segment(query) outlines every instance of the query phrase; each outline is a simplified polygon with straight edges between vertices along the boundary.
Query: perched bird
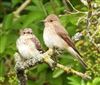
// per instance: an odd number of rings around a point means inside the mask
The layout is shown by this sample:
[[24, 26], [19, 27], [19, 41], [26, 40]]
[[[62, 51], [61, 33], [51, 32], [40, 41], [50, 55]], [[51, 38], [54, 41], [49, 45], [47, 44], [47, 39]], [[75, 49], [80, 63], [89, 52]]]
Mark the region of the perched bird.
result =
[[37, 55], [41, 53], [42, 51], [42, 49], [39, 41], [36, 37], [32, 32], [32, 29], [28, 28], [24, 28], [26, 29], [20, 30], [20, 37], [17, 39], [16, 44], [19, 54], [23, 57], [21, 58], [28, 59], [33, 58], [37, 59]]
[[[20, 30], [20, 37], [17, 39], [16, 44], [18, 51], [21, 56], [22, 59], [26, 60], [35, 59], [37, 61], [43, 62], [41, 61], [40, 61], [42, 57], [40, 56], [45, 53], [44, 52], [44, 51], [41, 46], [40, 42], [36, 36], [32, 33], [32, 29], [28, 28], [24, 28], [26, 29]], [[50, 61], [47, 62], [48, 65], [53, 69], [55, 66], [55, 62], [54, 62], [50, 60]]]
[[73, 42], [69, 36], [67, 31], [65, 29], [61, 24], [59, 19], [55, 14], [51, 14], [49, 15], [48, 15], [44, 21], [45, 29], [44, 27], [43, 38], [45, 43], [48, 48], [53, 48], [51, 49], [56, 48], [57, 48], [61, 50], [65, 50], [64, 49], [66, 50], [79, 60], [79, 61], [86, 69], [87, 66], [81, 57], [82, 57], [80, 53], [79, 53], [75, 47], [74, 43]]

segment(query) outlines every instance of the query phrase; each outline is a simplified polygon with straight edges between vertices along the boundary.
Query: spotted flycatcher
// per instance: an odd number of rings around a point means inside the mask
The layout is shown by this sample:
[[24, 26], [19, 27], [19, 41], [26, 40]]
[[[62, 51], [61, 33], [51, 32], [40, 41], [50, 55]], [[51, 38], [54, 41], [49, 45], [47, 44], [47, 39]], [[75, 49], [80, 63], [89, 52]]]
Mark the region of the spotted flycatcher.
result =
[[49, 17], [48, 15], [44, 21], [45, 28], [44, 29], [43, 35], [44, 41], [47, 47], [51, 48], [54, 49], [52, 48], [57, 48], [63, 50], [65, 49], [66, 50], [79, 60], [81, 64], [85, 67], [87, 67], [87, 66], [81, 57], [81, 55], [77, 50], [75, 47], [74, 43], [73, 42], [69, 36], [67, 31], [65, 29], [61, 24], [59, 18], [54, 14], [50, 14]]
[[41, 46], [39, 41], [33, 33], [32, 34], [32, 29], [28, 28], [26, 28], [20, 31], [20, 37], [18, 38], [16, 43], [19, 54], [23, 57], [21, 58], [28, 59], [33, 58], [37, 59], [38, 57], [36, 56], [42, 52]]

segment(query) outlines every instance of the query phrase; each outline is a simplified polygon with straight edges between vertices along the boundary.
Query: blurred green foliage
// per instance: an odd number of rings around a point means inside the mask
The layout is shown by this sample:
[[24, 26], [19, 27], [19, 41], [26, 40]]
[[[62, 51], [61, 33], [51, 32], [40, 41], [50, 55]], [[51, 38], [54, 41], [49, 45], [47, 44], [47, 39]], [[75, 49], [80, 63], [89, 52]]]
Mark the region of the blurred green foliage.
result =
[[[73, 36], [76, 32], [80, 32], [83, 33], [83, 38], [80, 40], [76, 42], [76, 46], [81, 54], [83, 55], [83, 58], [88, 66], [87, 73], [88, 74], [92, 77], [92, 80], [85, 80], [73, 75], [64, 73], [65, 72], [60, 69], [55, 69], [57, 70], [53, 71], [45, 64], [41, 64], [34, 67], [27, 72], [28, 78], [28, 84], [26, 85], [100, 85], [100, 54], [95, 47], [89, 40], [89, 39], [86, 35], [86, 21], [84, 18], [77, 24], [78, 21], [80, 17], [87, 16], [83, 13], [73, 13], [74, 12], [74, 11], [71, 6], [70, 6], [66, 4], [66, 6], [64, 0], [32, 0], [30, 4], [22, 11], [18, 17], [16, 17], [13, 13], [19, 6], [25, 2], [25, 0], [0, 0], [0, 85], [18, 85], [18, 80], [17, 82], [16, 74], [14, 68], [15, 63], [14, 62], [14, 58], [13, 56], [16, 51], [17, 51], [16, 46], [16, 40], [19, 36], [19, 30], [24, 28], [27, 27], [31, 27], [34, 33], [39, 39], [44, 49], [47, 50], [46, 46], [44, 44], [42, 35], [43, 33], [44, 26], [41, 22], [46, 16], [52, 13], [54, 13], [61, 16], [60, 17], [61, 22], [68, 31], [70, 36]], [[59, 62], [65, 65], [70, 66], [76, 70], [83, 72], [84, 72], [84, 68], [76, 61], [74, 61], [73, 57], [69, 54], [67, 53], [65, 53], [59, 56], [63, 57], [59, 59]], [[73, 6], [78, 10], [84, 12], [88, 12], [88, 7], [83, 4], [80, 0], [70, 0]], [[94, 37], [93, 37], [96, 43], [100, 45], [100, 29]], [[90, 30], [92, 34], [94, 33], [96, 29], [96, 25], [91, 25], [91, 29]], [[97, 8], [100, 9], [100, 0], [96, 0], [93, 2], [97, 2], [95, 3], [98, 7]], [[92, 20], [100, 20], [100, 16], [94, 16]], [[69, 14], [65, 12], [65, 10], [69, 10], [72, 14], [69, 13]], [[96, 8], [94, 9], [95, 11], [96, 9]]]

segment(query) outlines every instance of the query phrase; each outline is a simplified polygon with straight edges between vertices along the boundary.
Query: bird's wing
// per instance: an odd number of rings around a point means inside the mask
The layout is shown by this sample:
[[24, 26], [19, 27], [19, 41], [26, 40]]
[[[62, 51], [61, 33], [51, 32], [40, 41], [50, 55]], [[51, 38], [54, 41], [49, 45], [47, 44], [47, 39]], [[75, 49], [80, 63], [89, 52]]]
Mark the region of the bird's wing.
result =
[[62, 38], [68, 45], [74, 49], [75, 49], [75, 46], [73, 42], [69, 36], [67, 32], [64, 27], [60, 25], [60, 26], [55, 25], [54, 28], [55, 26], [55, 30], [58, 36]]
[[58, 36], [62, 38], [73, 50], [77, 53], [77, 56], [75, 56], [80, 62], [84, 67], [88, 67], [87, 66], [81, 57], [83, 57], [81, 55], [75, 47], [74, 43], [73, 42], [69, 36], [68, 37], [68, 33], [66, 33], [66, 29], [65, 31], [64, 27], [55, 25], [55, 28], [54, 28]]
[[36, 49], [43, 52], [43, 50], [39, 41], [35, 36], [33, 36], [29, 39], [35, 44]]

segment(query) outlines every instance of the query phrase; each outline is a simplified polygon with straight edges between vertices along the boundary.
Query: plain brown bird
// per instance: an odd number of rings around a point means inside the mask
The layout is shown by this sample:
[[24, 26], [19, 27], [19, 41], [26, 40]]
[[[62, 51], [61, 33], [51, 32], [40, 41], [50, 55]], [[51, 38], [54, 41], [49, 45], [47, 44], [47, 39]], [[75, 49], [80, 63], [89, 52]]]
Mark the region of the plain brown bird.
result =
[[26, 28], [22, 30], [20, 30], [20, 37], [17, 39], [16, 44], [18, 51], [22, 57], [22, 58], [26, 59], [35, 58], [33, 59], [38, 59], [38, 55], [42, 52], [42, 49], [40, 43], [38, 39], [33, 33], [31, 28]]
[[79, 53], [75, 47], [75, 46], [73, 42], [69, 36], [67, 31], [65, 29], [61, 24], [59, 18], [54, 14], [50, 14], [49, 17], [48, 15], [44, 21], [45, 28], [44, 29], [43, 35], [44, 41], [45, 43], [48, 48], [53, 48], [51, 49], [56, 48], [63, 50], [65, 49], [66, 50], [78, 59], [81, 64], [86, 68], [87, 66], [81, 57], [82, 57], [80, 53]]

